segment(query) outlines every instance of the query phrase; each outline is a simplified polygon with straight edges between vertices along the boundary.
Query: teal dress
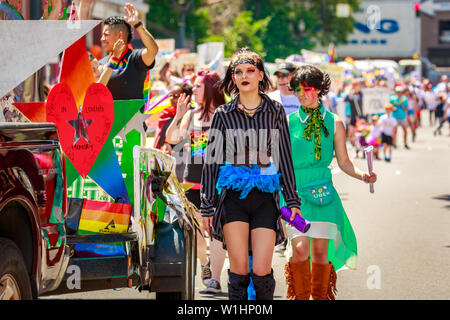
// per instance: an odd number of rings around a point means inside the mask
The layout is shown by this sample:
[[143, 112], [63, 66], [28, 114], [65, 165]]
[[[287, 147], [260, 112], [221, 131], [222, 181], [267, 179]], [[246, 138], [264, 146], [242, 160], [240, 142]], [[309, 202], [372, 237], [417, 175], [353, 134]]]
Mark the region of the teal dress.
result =
[[[355, 234], [346, 214], [338, 194], [332, 185], [332, 175], [329, 167], [333, 159], [334, 147], [335, 115], [327, 110], [321, 105], [321, 112], [326, 127], [329, 133], [327, 138], [322, 130], [321, 137], [321, 160], [315, 160], [314, 147], [314, 137], [309, 141], [302, 137], [307, 122], [308, 116], [301, 108], [296, 112], [289, 115], [289, 131], [291, 140], [293, 160], [297, 189], [302, 201], [300, 209], [304, 218], [311, 222], [311, 227], [307, 233], [302, 233], [287, 224], [286, 227], [289, 238], [300, 236], [307, 236], [311, 238], [320, 238], [329, 239], [328, 256], [329, 260], [337, 271], [345, 265], [349, 269], [356, 269], [357, 245]], [[316, 198], [317, 202], [311, 200], [320, 193], [327, 200], [322, 203]], [[287, 204], [281, 198], [281, 207]]]

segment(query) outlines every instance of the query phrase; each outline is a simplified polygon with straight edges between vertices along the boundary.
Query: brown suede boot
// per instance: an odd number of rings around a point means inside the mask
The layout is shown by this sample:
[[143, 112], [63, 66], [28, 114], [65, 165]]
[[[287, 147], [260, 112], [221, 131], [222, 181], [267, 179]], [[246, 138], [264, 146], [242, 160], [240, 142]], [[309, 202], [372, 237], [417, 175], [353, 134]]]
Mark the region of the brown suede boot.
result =
[[332, 263], [324, 264], [317, 264], [313, 262], [312, 265], [312, 287], [311, 292], [314, 300], [335, 300], [335, 296], [337, 291], [336, 284], [337, 276]]
[[285, 273], [287, 285], [287, 299], [292, 300], [309, 300], [311, 293], [311, 275], [310, 260], [309, 258], [305, 261], [297, 263], [292, 262], [292, 257], [289, 262], [286, 263], [285, 268]]

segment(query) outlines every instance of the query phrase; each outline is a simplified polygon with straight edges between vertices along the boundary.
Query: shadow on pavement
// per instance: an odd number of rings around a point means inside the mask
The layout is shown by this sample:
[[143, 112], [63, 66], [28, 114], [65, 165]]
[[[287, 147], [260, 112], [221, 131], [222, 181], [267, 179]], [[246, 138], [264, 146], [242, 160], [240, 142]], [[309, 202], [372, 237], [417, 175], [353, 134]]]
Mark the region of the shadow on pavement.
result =
[[[434, 197], [432, 198], [436, 200], [441, 200], [450, 202], [450, 194], [446, 194], [448, 195], [442, 195]], [[450, 204], [447, 205], [443, 207], [447, 209], [450, 210]]]

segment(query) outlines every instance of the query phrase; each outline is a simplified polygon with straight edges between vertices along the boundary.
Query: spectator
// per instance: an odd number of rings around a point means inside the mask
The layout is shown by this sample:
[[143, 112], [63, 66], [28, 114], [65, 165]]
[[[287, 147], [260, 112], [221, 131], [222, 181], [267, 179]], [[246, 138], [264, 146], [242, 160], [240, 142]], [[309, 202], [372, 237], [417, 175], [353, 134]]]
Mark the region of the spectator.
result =
[[407, 150], [409, 147], [407, 144], [407, 128], [408, 124], [407, 120], [408, 104], [408, 100], [404, 94], [405, 90], [406, 92], [406, 87], [402, 85], [395, 86], [395, 94], [390, 96], [390, 103], [394, 106], [395, 110], [392, 114], [397, 121], [393, 134], [393, 146], [396, 147], [397, 139], [398, 126], [401, 126], [403, 130], [404, 136], [403, 135], [404, 141], [404, 145]]
[[[194, 185], [186, 193], [186, 197], [200, 210], [200, 188], [202, 180], [202, 173], [204, 162], [205, 151], [213, 116], [217, 107], [226, 103], [223, 92], [216, 85], [220, 79], [219, 75], [215, 72], [200, 71], [197, 76], [193, 88], [194, 98], [198, 106], [195, 110], [190, 108], [190, 96], [182, 93], [178, 99], [176, 113], [174, 118], [167, 130], [166, 135], [166, 139], [168, 143], [185, 145], [185, 138], [189, 139], [187, 144], [189, 149], [184, 175], [184, 183]], [[206, 249], [206, 243], [204, 237], [205, 232], [209, 233], [208, 227], [204, 224], [203, 234], [197, 236], [197, 250], [202, 269], [202, 281], [207, 287], [205, 291], [208, 293], [221, 293], [220, 277], [225, 258], [225, 252], [222, 247], [222, 242], [215, 240], [210, 242], [210, 256], [207, 260]]]
[[447, 120], [445, 116], [444, 118], [445, 113], [444, 112], [447, 102], [447, 100], [446, 96], [442, 95], [439, 98], [439, 102], [436, 108], [435, 114], [436, 118], [436, 119], [439, 123], [438, 127], [434, 130], [433, 134], [435, 135], [437, 134], [441, 135], [441, 129], [446, 120]]
[[428, 82], [425, 86], [423, 96], [425, 107], [428, 110], [429, 114], [429, 120], [430, 126], [433, 126], [435, 121], [435, 112], [438, 102], [437, 98], [432, 88], [432, 84]]
[[293, 72], [296, 70], [296, 66], [290, 62], [286, 62], [281, 64], [274, 74], [276, 77], [276, 82], [278, 90], [268, 93], [268, 96], [272, 99], [282, 104], [284, 108], [287, 115], [297, 111], [300, 105], [300, 103], [297, 98], [294, 94], [294, 92], [289, 90], [289, 83], [292, 77]]
[[384, 159], [386, 162], [390, 162], [392, 157], [392, 153], [393, 137], [394, 130], [397, 124], [397, 120], [392, 116], [392, 112], [396, 109], [392, 104], [386, 104], [385, 109], [386, 113], [381, 116], [379, 120], [382, 134], [382, 143], [384, 144], [383, 149], [384, 155]]

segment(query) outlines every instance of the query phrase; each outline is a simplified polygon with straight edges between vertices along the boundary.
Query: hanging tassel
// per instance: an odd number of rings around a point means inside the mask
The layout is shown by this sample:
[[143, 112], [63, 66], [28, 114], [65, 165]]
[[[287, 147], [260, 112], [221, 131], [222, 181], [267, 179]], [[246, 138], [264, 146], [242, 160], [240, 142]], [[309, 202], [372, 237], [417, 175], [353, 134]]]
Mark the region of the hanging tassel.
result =
[[336, 288], [337, 275], [333, 265], [330, 262], [331, 266], [330, 275], [327, 295], [327, 299], [330, 300], [334, 300], [336, 299], [337, 287]]
[[294, 280], [292, 272], [290, 266], [290, 262], [287, 262], [285, 266], [285, 273], [287, 288], [287, 299], [291, 300], [295, 300], [296, 298], [294, 284]]

